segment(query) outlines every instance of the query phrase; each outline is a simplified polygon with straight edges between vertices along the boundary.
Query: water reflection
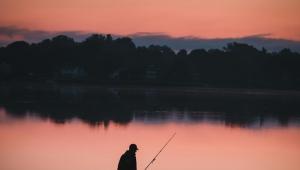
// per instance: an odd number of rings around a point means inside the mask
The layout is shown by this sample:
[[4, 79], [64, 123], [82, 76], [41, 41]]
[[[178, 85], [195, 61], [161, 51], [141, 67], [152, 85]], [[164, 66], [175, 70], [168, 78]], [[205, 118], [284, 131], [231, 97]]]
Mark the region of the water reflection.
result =
[[78, 118], [92, 126], [102, 125], [108, 127], [110, 122], [126, 125], [133, 120], [149, 123], [181, 122], [186, 123], [210, 122], [222, 124], [229, 126], [249, 127], [280, 126], [299, 125], [300, 110], [299, 106], [300, 102], [300, 98], [298, 94], [288, 94], [281, 92], [272, 93], [272, 91], [262, 92], [261, 91], [255, 92], [232, 90], [221, 91], [211, 89], [201, 90], [197, 89], [177, 88], [128, 88], [80, 86], [66, 86], [52, 87], [38, 86], [38, 88], [31, 86], [2, 87], [0, 98], [0, 106], [5, 109], [10, 116], [19, 117], [24, 117], [28, 115], [38, 116], [43, 119], [49, 119], [54, 122], [59, 123], [64, 123], [73, 119]]
[[300, 101], [298, 95], [273, 93], [263, 94], [245, 92], [211, 91], [200, 91], [188, 89], [144, 88], [77, 87], [79, 86], [69, 87], [20, 86], [22, 87], [0, 87], [0, 142], [0, 169], [7, 170], [64, 170], [68, 169], [77, 170], [100, 169], [112, 170], [117, 168], [117, 164], [120, 156], [130, 143], [137, 143], [140, 149], [137, 154], [138, 169], [144, 169], [149, 162], [166, 141], [172, 133], [177, 132], [176, 137], [151, 167], [151, 169], [164, 170], [195, 170], [199, 169], [212, 170], [298, 170], [300, 166], [300, 130], [299, 126]]
[[162, 170], [196, 170], [200, 169], [211, 170], [283, 170], [298, 170], [300, 166], [300, 128], [290, 127], [280, 127], [257, 130], [236, 127], [232, 128], [217, 124], [204, 123], [184, 124], [171, 122], [160, 124], [150, 124], [133, 121], [124, 127], [116, 123], [111, 123], [109, 128], [105, 129], [101, 127], [93, 128], [85, 123], [74, 120], [64, 124], [58, 124], [48, 121], [42, 121], [33, 117], [26, 117], [26, 119], [14, 119], [10, 124], [0, 123], [0, 137], [1, 141], [0, 150], [0, 169], [7, 170], [84, 170], [95, 169], [116, 170], [120, 156], [130, 143], [137, 143], [139, 147], [137, 157], [138, 169], [144, 169], [145, 167], [166, 141], [173, 132], [177, 132], [176, 137], [159, 156], [155, 162], [149, 169]]

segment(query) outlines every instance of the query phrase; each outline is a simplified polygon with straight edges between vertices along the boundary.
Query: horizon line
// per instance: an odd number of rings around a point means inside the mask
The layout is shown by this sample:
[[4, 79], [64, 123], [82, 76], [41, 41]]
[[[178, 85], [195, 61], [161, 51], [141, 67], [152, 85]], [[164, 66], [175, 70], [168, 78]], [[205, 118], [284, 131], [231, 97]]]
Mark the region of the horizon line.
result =
[[258, 33], [239, 36], [217, 37], [210, 37], [191, 35], [179, 35], [179, 36], [168, 34], [170, 33], [162, 32], [137, 32], [125, 34], [115, 33], [99, 32], [95, 31], [73, 30], [57, 30], [51, 31], [39, 29], [29, 29], [24, 27], [10, 26], [0, 26], [0, 42], [1, 40], [1, 36], [4, 37], [12, 37], [15, 35], [20, 35], [28, 33], [42, 33], [47, 34], [50, 36], [54, 36], [67, 34], [88, 35], [98, 34], [101, 35], [107, 35], [109, 34], [115, 37], [128, 37], [132, 38], [137, 37], [143, 37], [160, 36], [168, 38], [178, 39], [199, 40], [214, 40], [235, 39], [256, 38], [268, 39], [275, 40], [282, 40], [296, 42], [300, 43], [300, 39], [292, 39], [281, 37], [277, 37], [272, 33]]

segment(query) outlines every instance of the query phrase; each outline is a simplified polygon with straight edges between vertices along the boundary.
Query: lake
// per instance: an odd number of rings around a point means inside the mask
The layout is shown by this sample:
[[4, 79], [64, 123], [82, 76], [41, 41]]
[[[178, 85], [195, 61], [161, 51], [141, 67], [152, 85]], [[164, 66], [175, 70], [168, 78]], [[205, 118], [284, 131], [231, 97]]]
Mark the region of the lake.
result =
[[117, 169], [118, 160], [123, 152], [127, 150], [129, 144], [134, 143], [138, 145], [137, 159], [138, 169], [144, 169], [175, 131], [177, 135], [161, 153], [156, 160], [149, 168], [155, 170], [200, 170], [300, 170], [300, 95], [296, 92], [253, 90], [215, 89], [151, 87], [146, 88], [128, 87], [87, 87], [75, 86], [37, 87], [29, 85], [20, 87], [1, 87], [0, 104], [0, 170], [112, 170]]

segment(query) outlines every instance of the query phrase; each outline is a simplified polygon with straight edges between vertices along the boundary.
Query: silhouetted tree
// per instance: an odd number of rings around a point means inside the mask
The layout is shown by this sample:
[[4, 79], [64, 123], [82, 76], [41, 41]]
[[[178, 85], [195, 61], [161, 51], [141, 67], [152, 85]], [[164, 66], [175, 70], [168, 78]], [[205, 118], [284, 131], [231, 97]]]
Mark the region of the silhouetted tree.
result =
[[151, 45], [148, 47], [136, 47], [132, 40], [127, 37], [114, 38], [110, 35], [93, 34], [81, 42], [76, 42], [71, 38], [64, 35], [61, 35], [35, 43], [30, 44], [24, 41], [17, 41], [4, 47], [0, 48], [0, 79], [5, 81], [16, 80], [42, 81], [49, 80], [70, 82], [74, 81], [81, 82], [93, 82], [109, 84], [146, 84], [169, 85], [193, 85], [205, 87], [255, 88], [290, 89], [299, 89], [300, 85], [300, 55], [287, 49], [284, 49], [278, 52], [269, 52], [264, 48], [259, 50], [252, 46], [245, 44], [233, 42], [222, 49], [212, 49], [208, 50], [200, 49], [195, 49], [188, 53], [184, 48], [176, 53], [172, 49], [167, 46]]

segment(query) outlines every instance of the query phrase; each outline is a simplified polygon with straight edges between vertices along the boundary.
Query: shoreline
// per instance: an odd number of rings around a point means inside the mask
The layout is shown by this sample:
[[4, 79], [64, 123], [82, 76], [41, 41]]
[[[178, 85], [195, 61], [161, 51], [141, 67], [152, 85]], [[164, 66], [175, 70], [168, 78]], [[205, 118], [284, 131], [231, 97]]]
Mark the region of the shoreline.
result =
[[141, 93], [146, 92], [162, 94], [175, 95], [198, 95], [202, 94], [209, 95], [232, 96], [230, 95], [236, 96], [234, 95], [241, 96], [287, 96], [300, 97], [300, 90], [292, 90], [270, 89], [263, 89], [255, 88], [257, 89], [247, 88], [232, 88], [210, 87], [200, 87], [189, 85], [134, 85], [126, 84], [122, 85], [118, 84], [119, 85], [113, 84], [94, 84], [88, 83], [90, 84], [76, 83], [65, 83], [49, 82], [45, 83], [41, 82], [2, 82], [0, 85], [0, 91], [7, 89], [13, 89], [18, 88], [26, 90], [35, 90], [58, 89], [73, 88], [99, 91], [106, 90], [114, 90], [127, 93]]

